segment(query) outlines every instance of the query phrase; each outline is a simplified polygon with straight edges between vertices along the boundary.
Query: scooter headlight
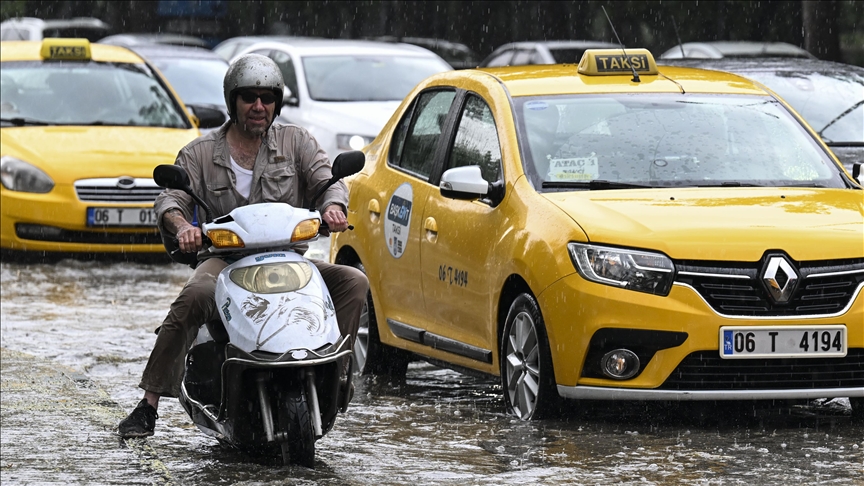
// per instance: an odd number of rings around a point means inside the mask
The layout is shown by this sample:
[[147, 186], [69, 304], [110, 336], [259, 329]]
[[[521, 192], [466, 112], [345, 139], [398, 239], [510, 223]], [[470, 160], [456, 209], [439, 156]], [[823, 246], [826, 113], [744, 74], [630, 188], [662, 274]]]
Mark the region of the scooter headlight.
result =
[[232, 270], [229, 276], [233, 283], [250, 292], [265, 294], [282, 293], [298, 290], [306, 286], [312, 278], [312, 269], [308, 263], [298, 262], [277, 262], [240, 268]]
[[603, 246], [569, 243], [568, 248], [572, 260], [579, 274], [587, 280], [598, 283], [663, 296], [669, 293], [673, 280], [674, 267], [672, 261], [664, 254]]

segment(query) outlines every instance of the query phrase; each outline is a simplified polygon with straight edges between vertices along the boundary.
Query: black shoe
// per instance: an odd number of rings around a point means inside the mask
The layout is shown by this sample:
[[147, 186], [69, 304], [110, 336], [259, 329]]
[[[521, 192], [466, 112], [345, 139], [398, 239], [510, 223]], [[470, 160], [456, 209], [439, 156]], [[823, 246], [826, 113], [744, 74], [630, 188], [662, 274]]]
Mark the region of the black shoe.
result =
[[153, 436], [155, 427], [155, 420], [159, 418], [156, 409], [149, 404], [146, 399], [142, 399], [133, 411], [125, 419], [121, 421], [118, 427], [118, 434], [124, 438], [132, 438]]

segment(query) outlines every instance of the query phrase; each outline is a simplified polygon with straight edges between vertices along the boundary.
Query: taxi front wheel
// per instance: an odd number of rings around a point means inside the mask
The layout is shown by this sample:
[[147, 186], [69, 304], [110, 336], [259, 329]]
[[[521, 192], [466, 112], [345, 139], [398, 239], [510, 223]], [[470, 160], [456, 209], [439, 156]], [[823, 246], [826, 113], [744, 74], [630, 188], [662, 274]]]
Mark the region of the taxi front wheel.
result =
[[501, 380], [508, 412], [523, 420], [546, 418], [560, 413], [562, 400], [557, 392], [549, 344], [542, 315], [534, 297], [524, 292], [516, 298], [511, 305], [506, 318], [500, 349]]
[[[367, 294], [366, 303], [361, 313], [354, 349], [355, 371], [361, 375], [384, 375], [399, 379], [404, 378], [411, 358], [408, 352], [381, 343], [378, 330], [378, 325], [370, 289]], [[351, 265], [366, 274], [363, 264], [358, 262]]]

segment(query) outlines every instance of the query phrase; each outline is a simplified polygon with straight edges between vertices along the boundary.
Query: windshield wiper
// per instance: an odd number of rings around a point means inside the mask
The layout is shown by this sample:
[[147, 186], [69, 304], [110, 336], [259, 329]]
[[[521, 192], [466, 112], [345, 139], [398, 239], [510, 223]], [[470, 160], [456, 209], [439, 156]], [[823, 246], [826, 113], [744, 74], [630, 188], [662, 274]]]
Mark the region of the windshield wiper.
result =
[[695, 187], [765, 187], [760, 184], [744, 183], [737, 181], [723, 181], [718, 183], [704, 184], [699, 184]]
[[8, 118], [2, 117], [4, 118], [0, 118], [0, 122], [7, 123], [17, 126], [48, 126], [56, 124], [48, 122], [31, 118], [22, 117], [18, 117]]
[[586, 188], [590, 190], [621, 189], [629, 189], [652, 188], [655, 186], [617, 182], [613, 182], [605, 180], [592, 180], [587, 182], [579, 181], [544, 181], [540, 187], [545, 188]]
[[[824, 139], [823, 132], [831, 126], [863, 104], [864, 104], [864, 100], [861, 100], [851, 106], [851, 107], [844, 111], [832, 120], [820, 130], [817, 133], [820, 137]], [[826, 139], [826, 144], [828, 141]]]

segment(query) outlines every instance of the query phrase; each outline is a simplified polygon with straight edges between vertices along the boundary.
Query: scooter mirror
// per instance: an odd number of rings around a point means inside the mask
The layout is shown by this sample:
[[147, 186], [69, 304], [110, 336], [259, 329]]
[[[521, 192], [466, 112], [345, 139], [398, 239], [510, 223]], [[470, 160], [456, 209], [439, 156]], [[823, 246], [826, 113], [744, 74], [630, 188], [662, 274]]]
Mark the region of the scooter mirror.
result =
[[361, 171], [365, 163], [365, 154], [360, 151], [349, 151], [341, 153], [337, 156], [333, 163], [332, 172], [333, 178], [337, 180]]
[[175, 165], [158, 165], [153, 172], [153, 178], [157, 185], [161, 187], [173, 189], [184, 190], [189, 187], [189, 180], [188, 175], [183, 168]]

